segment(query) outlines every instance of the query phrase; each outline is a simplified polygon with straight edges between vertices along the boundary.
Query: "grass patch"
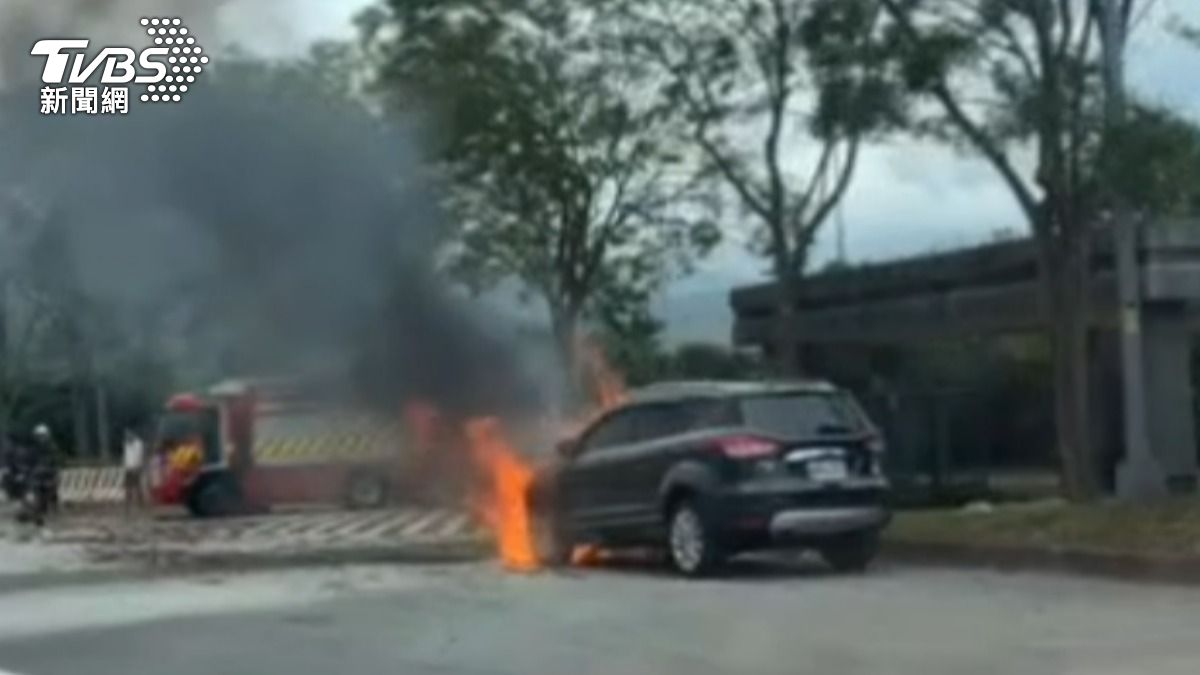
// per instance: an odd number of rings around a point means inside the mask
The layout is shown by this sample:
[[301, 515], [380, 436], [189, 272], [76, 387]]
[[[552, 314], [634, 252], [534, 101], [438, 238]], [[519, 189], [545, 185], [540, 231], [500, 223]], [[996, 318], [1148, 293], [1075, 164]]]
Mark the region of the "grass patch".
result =
[[906, 511], [898, 513], [884, 536], [891, 541], [1006, 547], [1038, 548], [1050, 551], [1068, 550], [1098, 553], [1134, 554], [1165, 558], [1200, 558], [1200, 498], [1185, 498], [1149, 505], [1135, 505], [1113, 502], [1079, 505], [1048, 501], [995, 505], [989, 512], [971, 509]]

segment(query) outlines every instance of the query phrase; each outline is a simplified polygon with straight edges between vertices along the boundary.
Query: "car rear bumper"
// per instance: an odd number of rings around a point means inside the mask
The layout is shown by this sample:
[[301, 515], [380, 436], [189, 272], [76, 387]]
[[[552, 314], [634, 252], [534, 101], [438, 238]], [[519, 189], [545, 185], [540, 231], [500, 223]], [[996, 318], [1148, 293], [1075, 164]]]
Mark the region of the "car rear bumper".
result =
[[789, 485], [776, 485], [779, 489], [767, 489], [762, 485], [743, 485], [723, 495], [718, 512], [724, 530], [737, 546], [753, 547], [775, 543], [800, 543], [857, 531], [878, 530], [890, 523], [891, 512], [888, 506], [888, 490], [884, 481], [863, 481], [835, 486]]
[[890, 512], [881, 506], [861, 506], [855, 507], [818, 508], [789, 510], [776, 513], [769, 521], [768, 530], [773, 539], [784, 539], [840, 534], [857, 531], [883, 528], [890, 521]]

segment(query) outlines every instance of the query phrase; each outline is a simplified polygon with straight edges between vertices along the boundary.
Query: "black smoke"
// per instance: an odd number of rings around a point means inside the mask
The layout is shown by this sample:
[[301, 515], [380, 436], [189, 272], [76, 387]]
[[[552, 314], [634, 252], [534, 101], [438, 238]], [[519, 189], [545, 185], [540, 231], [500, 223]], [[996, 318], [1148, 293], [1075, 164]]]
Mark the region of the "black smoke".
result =
[[[453, 229], [437, 209], [438, 193], [416, 142], [420, 130], [376, 118], [363, 106], [329, 94], [294, 72], [282, 74], [245, 63], [206, 75], [180, 103], [151, 105], [132, 100], [125, 116], [42, 116], [37, 109], [37, 86], [8, 86], [0, 103], [0, 218], [7, 218], [0, 263], [78, 300], [80, 329], [115, 332], [151, 329], [172, 352], [180, 369], [212, 375], [303, 375], [372, 405], [393, 407], [416, 397], [458, 414], [525, 411], [539, 405], [539, 387], [521, 372], [506, 326], [478, 317], [434, 268], [439, 249]], [[264, 78], [296, 77], [285, 86], [263, 86]]]

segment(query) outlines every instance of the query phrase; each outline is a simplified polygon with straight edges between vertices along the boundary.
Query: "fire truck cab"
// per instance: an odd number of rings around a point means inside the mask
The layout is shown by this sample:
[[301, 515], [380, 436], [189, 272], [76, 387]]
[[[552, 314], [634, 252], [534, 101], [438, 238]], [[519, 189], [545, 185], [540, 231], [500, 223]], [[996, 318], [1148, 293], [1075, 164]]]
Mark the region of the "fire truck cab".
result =
[[201, 395], [186, 393], [173, 396], [166, 403], [154, 441], [150, 475], [151, 493], [156, 505], [184, 505], [193, 516], [208, 517], [262, 512], [283, 503], [339, 502], [358, 509], [383, 505], [399, 486], [405, 472], [402, 435], [396, 423], [351, 412], [315, 398], [285, 380], [231, 380], [216, 385]]

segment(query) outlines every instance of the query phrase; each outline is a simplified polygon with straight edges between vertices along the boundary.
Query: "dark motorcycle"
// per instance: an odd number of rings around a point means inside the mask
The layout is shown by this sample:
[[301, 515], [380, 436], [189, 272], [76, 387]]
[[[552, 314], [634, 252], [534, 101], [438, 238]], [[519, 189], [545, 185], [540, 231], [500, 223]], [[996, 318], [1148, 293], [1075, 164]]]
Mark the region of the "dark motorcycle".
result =
[[18, 472], [6, 467], [0, 475], [0, 485], [7, 499], [12, 502], [20, 502], [23, 498], [27, 490], [27, 486], [22, 476], [20, 476]]
[[9, 501], [19, 503], [24, 499], [29, 487], [28, 478], [29, 452], [25, 449], [20, 447], [10, 448], [4, 457], [4, 465], [0, 472], [0, 487]]
[[18, 450], [15, 454], [19, 461], [9, 461], [0, 480], [7, 498], [19, 506], [15, 516], [16, 522], [43, 525], [47, 514], [55, 505], [57, 488], [57, 467], [51, 462]]

